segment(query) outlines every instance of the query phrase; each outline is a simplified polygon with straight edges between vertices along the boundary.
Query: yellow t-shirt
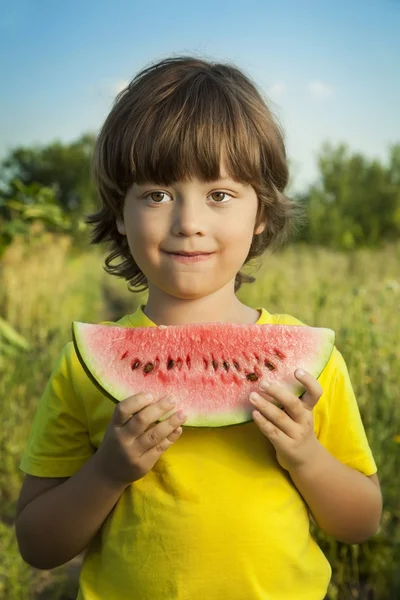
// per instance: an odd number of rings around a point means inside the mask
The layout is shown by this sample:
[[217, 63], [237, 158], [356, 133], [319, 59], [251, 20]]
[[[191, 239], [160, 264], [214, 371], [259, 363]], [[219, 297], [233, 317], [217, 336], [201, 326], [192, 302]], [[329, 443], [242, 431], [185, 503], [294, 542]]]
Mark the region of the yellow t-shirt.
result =
[[[164, 453], [149, 473], [126, 489], [87, 549], [81, 573], [78, 600], [321, 600], [325, 595], [331, 575], [330, 565], [311, 535], [308, 508], [287, 473], [277, 463], [274, 448], [253, 421], [245, 424], [215, 429], [185, 428], [180, 439]], [[101, 442], [115, 405], [90, 382], [77, 359], [73, 345], [70, 341], [61, 352], [40, 402], [27, 447], [20, 466], [24, 472], [41, 477], [71, 477], [93, 454]], [[324, 392], [313, 412], [316, 434], [321, 443], [339, 460], [369, 476], [377, 471], [369, 446], [344, 360], [336, 348], [319, 379]], [[154, 325], [141, 310], [112, 323], [130, 327]], [[261, 308], [258, 323], [303, 324], [290, 315], [272, 315]]]

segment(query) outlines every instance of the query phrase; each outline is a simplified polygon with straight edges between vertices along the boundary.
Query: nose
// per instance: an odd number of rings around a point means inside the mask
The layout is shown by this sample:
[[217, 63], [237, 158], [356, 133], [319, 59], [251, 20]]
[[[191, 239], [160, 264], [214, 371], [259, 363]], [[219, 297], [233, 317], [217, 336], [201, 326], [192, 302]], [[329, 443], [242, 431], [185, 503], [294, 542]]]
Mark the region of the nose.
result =
[[195, 197], [180, 198], [176, 201], [172, 217], [172, 233], [176, 236], [184, 236], [188, 237], [198, 235], [205, 235], [207, 229], [206, 222], [206, 218], [200, 202], [199, 203]]

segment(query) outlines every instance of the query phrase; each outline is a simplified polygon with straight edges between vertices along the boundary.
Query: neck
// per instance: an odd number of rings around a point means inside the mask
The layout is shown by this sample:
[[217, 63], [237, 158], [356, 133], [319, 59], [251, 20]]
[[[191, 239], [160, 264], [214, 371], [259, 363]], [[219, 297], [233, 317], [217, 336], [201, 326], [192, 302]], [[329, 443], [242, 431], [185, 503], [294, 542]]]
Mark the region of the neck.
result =
[[250, 324], [256, 322], [259, 317], [259, 312], [240, 302], [234, 293], [234, 282], [205, 297], [190, 299], [184, 299], [172, 296], [159, 289], [149, 286], [149, 296], [144, 311], [148, 318], [158, 325], [176, 325], [205, 322], [229, 322]]

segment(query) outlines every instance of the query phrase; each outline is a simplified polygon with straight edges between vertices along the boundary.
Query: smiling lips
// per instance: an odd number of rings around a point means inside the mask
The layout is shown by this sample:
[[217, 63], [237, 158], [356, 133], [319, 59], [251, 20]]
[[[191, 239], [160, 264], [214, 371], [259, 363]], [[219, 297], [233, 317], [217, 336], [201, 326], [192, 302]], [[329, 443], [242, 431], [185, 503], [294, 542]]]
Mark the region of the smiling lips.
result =
[[169, 253], [173, 254], [177, 254], [186, 256], [190, 256], [206, 254], [211, 254], [210, 252], [198, 251], [187, 252], [185, 251], [166, 251]]
[[206, 260], [214, 253], [212, 251], [211, 253], [200, 251], [187, 252], [179, 251], [175, 252], [163, 251], [169, 255], [176, 260], [183, 262], [198, 262]]

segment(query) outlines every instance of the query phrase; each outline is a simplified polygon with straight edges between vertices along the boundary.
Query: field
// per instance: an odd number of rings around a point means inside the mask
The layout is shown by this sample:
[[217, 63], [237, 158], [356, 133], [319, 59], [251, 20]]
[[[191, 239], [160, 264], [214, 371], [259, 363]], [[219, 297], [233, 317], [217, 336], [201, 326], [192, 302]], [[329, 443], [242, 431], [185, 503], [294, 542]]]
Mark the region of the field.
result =
[[[290, 313], [310, 325], [330, 327], [336, 331], [336, 342], [347, 363], [367, 433], [377, 464], [384, 497], [384, 512], [379, 533], [365, 544], [352, 546], [338, 543], [318, 532], [314, 532], [332, 564], [333, 578], [329, 593], [330, 600], [364, 599], [391, 600], [400, 597], [400, 505], [397, 476], [400, 471], [400, 399], [399, 395], [400, 337], [400, 244], [386, 246], [380, 250], [358, 250], [351, 253], [339, 253], [308, 246], [290, 247], [276, 254], [266, 256], [257, 272], [257, 283], [244, 286], [238, 295], [251, 306], [264, 306], [271, 312]], [[74, 252], [69, 238], [45, 234], [28, 245], [18, 241], [9, 247], [0, 264], [0, 403], [2, 426], [0, 430], [0, 600], [74, 600], [76, 590], [76, 576], [71, 576], [73, 563], [50, 572], [33, 570], [20, 559], [13, 533], [13, 516], [22, 478], [18, 464], [24, 448], [38, 401], [43, 391], [55, 360], [63, 344], [70, 339], [71, 320], [90, 321], [114, 319], [134, 310], [146, 297], [128, 293], [124, 282], [108, 275], [101, 268], [102, 256], [92, 249], [88, 252]]]

